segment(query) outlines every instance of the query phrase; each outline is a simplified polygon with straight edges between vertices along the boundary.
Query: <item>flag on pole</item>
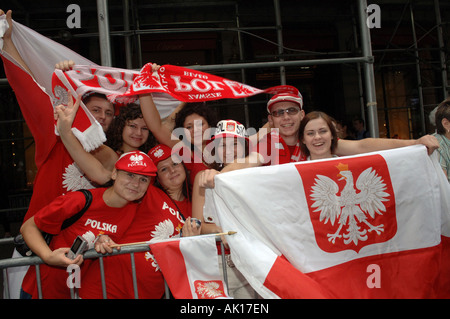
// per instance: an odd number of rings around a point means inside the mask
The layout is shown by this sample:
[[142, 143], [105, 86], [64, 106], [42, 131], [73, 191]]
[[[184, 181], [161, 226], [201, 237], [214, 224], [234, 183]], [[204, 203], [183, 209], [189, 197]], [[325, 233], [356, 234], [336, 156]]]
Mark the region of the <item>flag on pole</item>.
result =
[[223, 281], [218, 262], [218, 257], [215, 236], [196, 236], [150, 242], [150, 249], [174, 297], [178, 299], [205, 299], [228, 298], [226, 283]]
[[214, 190], [206, 190], [205, 219], [218, 223], [224, 231], [234, 229], [238, 233], [228, 239], [233, 262], [257, 292], [265, 298], [427, 298], [450, 297], [449, 279], [450, 275], [450, 186], [435, 159], [431, 159], [422, 145], [374, 153], [316, 161], [304, 162], [234, 171], [216, 176]]

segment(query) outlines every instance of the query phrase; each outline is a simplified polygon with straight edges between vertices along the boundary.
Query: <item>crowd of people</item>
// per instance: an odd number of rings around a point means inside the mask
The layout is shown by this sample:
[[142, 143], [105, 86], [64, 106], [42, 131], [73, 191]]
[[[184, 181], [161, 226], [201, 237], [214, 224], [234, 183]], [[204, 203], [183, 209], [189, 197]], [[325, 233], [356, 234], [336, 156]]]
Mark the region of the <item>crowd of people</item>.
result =
[[[54, 112], [59, 137], [52, 132], [53, 126], [45, 128], [55, 140], [47, 158], [43, 162], [36, 177], [32, 199], [21, 229], [24, 238], [31, 250], [46, 263], [40, 268], [43, 298], [70, 298], [70, 292], [66, 284], [67, 274], [64, 268], [71, 264], [81, 265], [81, 285], [79, 296], [86, 299], [102, 297], [99, 260], [83, 260], [82, 255], [72, 260], [66, 254], [77, 235], [89, 238], [90, 247], [102, 253], [111, 253], [115, 244], [222, 232], [221, 226], [208, 222], [203, 216], [205, 189], [214, 187], [214, 176], [234, 170], [266, 165], [275, 165], [357, 154], [418, 144], [426, 145], [430, 153], [439, 147], [441, 166], [450, 179], [450, 100], [443, 101], [436, 114], [437, 136], [426, 135], [417, 140], [406, 140], [373, 138], [355, 139], [347, 138], [346, 125], [335, 121], [327, 114], [317, 111], [305, 114], [302, 94], [281, 93], [274, 95], [267, 103], [268, 129], [250, 137], [241, 123], [231, 119], [217, 121], [206, 103], [182, 104], [166, 119], [162, 120], [150, 93], [139, 95], [139, 105], [132, 104], [118, 108], [103, 95], [93, 92], [55, 107]], [[133, 298], [132, 271], [128, 256], [119, 255], [103, 258], [108, 298]], [[106, 132], [107, 142], [92, 152], [86, 152], [72, 131], [71, 127], [81, 100]], [[162, 298], [164, 291], [164, 280], [150, 252], [135, 253], [135, 269], [137, 273], [139, 296], [143, 298]], [[236, 298], [258, 298], [257, 294], [234, 266], [226, 250], [229, 295]], [[22, 282], [21, 298], [38, 298], [34, 266], [30, 267]], [[90, 190], [94, 199], [83, 216], [69, 227], [62, 230], [61, 226], [67, 218], [75, 215], [85, 204], [84, 196], [76, 190], [81, 188]], [[11, 39], [11, 29], [3, 35], [4, 49], [19, 62], [24, 64]], [[71, 165], [79, 172], [79, 180], [73, 182], [69, 193], [63, 187], [63, 176]], [[65, 70], [70, 69], [74, 64], [64, 60], [55, 67]], [[53, 234], [51, 242], [46, 242], [41, 232]], [[183, 137], [173, 133], [182, 127]], [[11, 22], [11, 12], [7, 11], [7, 20]], [[155, 71], [160, 67], [156, 64], [152, 64]]]

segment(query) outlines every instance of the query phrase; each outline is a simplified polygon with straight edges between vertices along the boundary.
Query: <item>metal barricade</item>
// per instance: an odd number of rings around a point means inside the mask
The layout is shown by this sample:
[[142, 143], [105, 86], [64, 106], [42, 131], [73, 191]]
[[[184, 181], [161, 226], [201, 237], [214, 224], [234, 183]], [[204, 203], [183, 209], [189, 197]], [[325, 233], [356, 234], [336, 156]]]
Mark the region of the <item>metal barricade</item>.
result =
[[[134, 257], [134, 253], [141, 252], [150, 251], [149, 244], [138, 244], [140, 245], [127, 246], [121, 247], [120, 251], [114, 249], [113, 253], [104, 255], [99, 253], [92, 249], [83, 254], [83, 259], [88, 259], [99, 258], [100, 272], [100, 278], [102, 289], [102, 293], [103, 299], [107, 299], [106, 282], [103, 264], [103, 257], [125, 254], [130, 254], [130, 258], [132, 273], [132, 279], [134, 295], [134, 299], [139, 299], [136, 271]], [[36, 277], [38, 292], [38, 298], [43, 300], [40, 275], [40, 269], [39, 265], [44, 263], [40, 257], [36, 256], [28, 257], [10, 258], [0, 260], [0, 269], [2, 270], [3, 276], [4, 299], [10, 299], [7, 269], [9, 268], [36, 265]], [[224, 245], [220, 238], [216, 238], [216, 241], [220, 241], [223, 273], [223, 278], [228, 290], [228, 280]], [[13, 238], [9, 238], [0, 240], [0, 244], [13, 244]], [[165, 298], [170, 299], [170, 291], [165, 279]], [[72, 300], [78, 298], [76, 290], [70, 287]]]

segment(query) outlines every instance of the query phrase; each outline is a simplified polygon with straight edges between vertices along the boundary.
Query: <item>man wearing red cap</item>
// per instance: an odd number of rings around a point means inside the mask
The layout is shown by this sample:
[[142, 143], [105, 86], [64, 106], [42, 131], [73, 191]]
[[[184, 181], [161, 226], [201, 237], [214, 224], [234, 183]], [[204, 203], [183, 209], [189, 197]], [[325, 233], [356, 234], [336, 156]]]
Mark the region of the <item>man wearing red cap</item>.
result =
[[303, 108], [303, 100], [300, 92], [298, 95], [287, 93], [282, 93], [274, 96], [270, 99], [267, 105], [268, 119], [270, 126], [277, 129], [267, 135], [259, 142], [256, 150], [264, 159], [263, 164], [268, 165], [281, 164], [298, 161], [303, 159], [300, 149], [300, 142], [298, 136], [298, 132], [301, 121], [305, 115]]
[[[299, 129], [300, 123], [305, 115], [303, 108], [303, 100], [301, 94], [280, 93], [274, 96], [270, 99], [267, 105], [268, 115], [268, 121], [273, 131], [261, 139], [255, 149], [247, 156], [246, 160], [232, 163], [222, 170], [221, 173], [233, 170], [264, 165], [273, 165], [306, 160], [300, 150]], [[422, 144], [426, 146], [430, 154], [440, 146], [437, 141], [432, 135], [426, 135], [416, 140], [408, 140], [377, 138], [367, 138], [363, 140], [339, 140], [337, 146], [336, 155], [341, 156], [347, 156], [376, 151], [390, 149], [418, 144]], [[213, 170], [205, 170], [199, 178], [201, 187], [214, 187], [214, 176], [220, 172]]]
[[[98, 188], [90, 190], [92, 197], [92, 202], [87, 210], [75, 223], [63, 230], [60, 229], [64, 221], [78, 213], [84, 206], [86, 202], [85, 196], [79, 192], [70, 192], [57, 198], [39, 211], [22, 225], [21, 232], [29, 248], [45, 262], [40, 269], [43, 298], [70, 298], [70, 291], [66, 284], [67, 274], [65, 267], [71, 264], [80, 265], [83, 261], [82, 254], [71, 260], [66, 255], [75, 238], [82, 236], [93, 247], [93, 241], [100, 235], [107, 235], [115, 242], [119, 241], [131, 225], [139, 206], [137, 202], [145, 195], [150, 184], [152, 176], [156, 176], [156, 168], [148, 155], [139, 151], [133, 151], [122, 155], [116, 162], [112, 175], [114, 182], [113, 186], [106, 188]], [[35, 269], [31, 266], [22, 285], [23, 290], [34, 298], [38, 297], [35, 276]], [[92, 259], [84, 263], [81, 269], [81, 279], [90, 266]], [[54, 236], [48, 245], [42, 235], [41, 230]]]

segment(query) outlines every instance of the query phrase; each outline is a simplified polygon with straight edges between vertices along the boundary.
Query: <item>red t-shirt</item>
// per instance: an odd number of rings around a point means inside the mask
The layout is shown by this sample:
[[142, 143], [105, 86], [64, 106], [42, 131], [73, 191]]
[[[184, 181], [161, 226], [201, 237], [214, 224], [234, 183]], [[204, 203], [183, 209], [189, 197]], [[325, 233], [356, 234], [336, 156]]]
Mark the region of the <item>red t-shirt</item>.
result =
[[33, 193], [27, 212], [24, 218], [24, 222], [31, 217], [42, 208], [50, 203], [57, 197], [66, 193], [80, 189], [92, 189], [94, 187], [74, 164], [74, 162], [64, 145], [58, 137], [54, 146], [46, 159], [39, 168], [34, 182]]
[[[184, 223], [184, 221], [173, 202], [166, 193], [155, 186], [151, 185], [139, 206], [136, 216], [130, 227], [122, 238], [120, 243], [127, 243], [147, 241], [154, 239], [167, 239], [171, 237], [179, 235], [181, 229]], [[127, 299], [134, 298], [132, 279], [131, 262], [129, 254], [103, 257], [105, 273], [107, 295], [108, 299]], [[164, 293], [164, 281], [161, 273], [150, 252], [134, 253], [135, 266], [137, 278], [139, 298], [146, 299], [159, 299], [163, 297]], [[100, 283], [100, 272], [96, 269], [95, 271], [91, 271], [83, 277], [81, 288], [79, 292], [80, 297], [84, 299], [97, 299], [102, 298], [102, 289]]]
[[296, 162], [306, 160], [306, 157], [302, 154], [298, 142], [297, 145], [288, 146], [285, 142], [283, 138], [273, 131], [269, 134], [265, 135], [251, 151], [253, 152], [257, 152], [263, 156], [264, 165], [273, 165], [284, 164], [292, 162]]
[[[126, 230], [128, 229], [136, 214], [138, 204], [130, 203], [122, 208], [116, 208], [107, 206], [102, 197], [106, 188], [99, 188], [90, 190], [92, 194], [92, 202], [88, 209], [78, 221], [64, 230], [60, 230], [62, 223], [68, 218], [76, 214], [85, 206], [86, 200], [84, 195], [80, 192], [71, 192], [65, 195], [58, 197], [48, 205], [36, 213], [34, 217], [35, 222], [38, 228], [43, 231], [54, 235], [49, 247], [53, 250], [63, 247], [70, 247], [77, 236], [81, 236], [91, 231], [95, 237], [100, 234], [107, 234], [116, 242], [120, 241]], [[47, 299], [70, 298], [70, 291], [66, 284], [68, 274], [65, 268], [60, 267], [50, 266], [44, 264], [40, 266], [41, 274], [42, 293], [43, 297]], [[35, 267], [30, 267], [24, 279], [22, 287], [27, 292], [31, 294], [34, 299], [38, 297], [35, 274]], [[81, 267], [81, 280], [83, 280], [84, 274], [87, 270], [91, 268], [91, 260], [85, 260]]]

